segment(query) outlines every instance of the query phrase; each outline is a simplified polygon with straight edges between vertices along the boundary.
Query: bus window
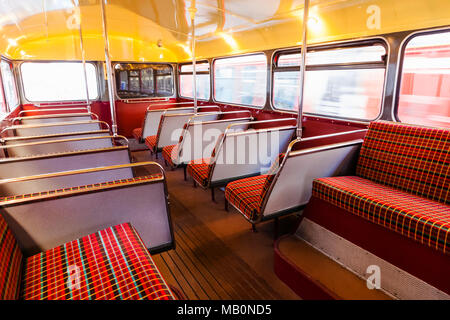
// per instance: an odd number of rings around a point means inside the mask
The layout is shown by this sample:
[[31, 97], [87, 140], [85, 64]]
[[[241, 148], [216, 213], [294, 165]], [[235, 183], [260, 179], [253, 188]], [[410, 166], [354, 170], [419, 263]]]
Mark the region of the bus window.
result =
[[450, 127], [450, 31], [444, 32], [415, 36], [406, 45], [404, 52], [402, 73], [397, 115], [399, 120], [406, 123], [419, 124], [431, 126]]
[[3, 91], [3, 87], [1, 77], [0, 78], [0, 114], [5, 113], [9, 112], [8, 111], [7, 105], [5, 99]]
[[221, 102], [260, 107], [264, 106], [266, 99], [267, 77], [267, 60], [264, 54], [251, 55], [228, 58], [223, 58], [215, 60], [214, 65], [214, 94], [215, 100]]
[[[387, 50], [381, 45], [366, 46], [312, 51], [307, 54], [307, 66], [305, 78], [304, 99], [304, 112], [335, 117], [373, 120], [380, 114], [384, 86], [385, 68], [384, 56]], [[298, 111], [300, 53], [290, 53], [288, 54], [281, 54], [275, 59], [273, 93], [273, 104], [276, 109]]]
[[[25, 96], [28, 101], [36, 102], [43, 101], [77, 101], [86, 99], [86, 92], [84, 74], [84, 69], [82, 63], [78, 62], [24, 62], [21, 66], [21, 71]], [[98, 96], [98, 90], [95, 66], [91, 63], [86, 63], [86, 70], [88, 82], [89, 98], [95, 100]]]
[[[196, 83], [197, 98], [201, 100], [210, 100], [210, 71], [208, 61], [203, 63], [196, 63]], [[180, 71], [180, 96], [186, 98], [193, 98], [193, 90], [192, 86], [193, 80], [193, 68], [192, 64], [186, 64], [181, 66]]]
[[1, 62], [1, 70], [2, 80], [5, 97], [4, 96], [7, 106], [8, 110], [12, 110], [19, 105], [19, 100], [15, 84], [14, 76], [11, 64], [3, 60]]
[[164, 64], [157, 64], [135, 63], [129, 64], [121, 63], [115, 65], [115, 74], [117, 95], [122, 99], [162, 97], [172, 96], [174, 91], [173, 84], [173, 70], [172, 66]]

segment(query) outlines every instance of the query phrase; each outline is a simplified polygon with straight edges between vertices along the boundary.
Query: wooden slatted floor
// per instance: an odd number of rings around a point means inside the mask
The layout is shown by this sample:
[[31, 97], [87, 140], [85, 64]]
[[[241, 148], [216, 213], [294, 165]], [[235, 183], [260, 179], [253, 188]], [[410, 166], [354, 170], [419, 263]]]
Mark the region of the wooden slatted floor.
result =
[[[251, 233], [249, 223], [235, 211], [226, 212], [223, 208], [223, 192], [216, 191], [217, 204], [211, 201], [210, 193], [200, 188], [192, 188], [192, 181], [184, 181], [182, 169], [172, 171], [168, 169], [166, 172], [167, 182], [170, 198], [170, 207], [174, 230], [176, 245], [176, 249], [152, 256], [156, 264], [163, 276], [169, 284], [176, 287], [188, 300], [227, 299], [300, 299], [297, 295], [275, 276], [273, 269], [273, 228], [272, 223], [267, 223], [258, 227], [259, 233]], [[148, 152], [134, 152], [133, 156], [136, 161], [149, 161], [153, 160]], [[288, 217], [280, 223], [281, 227], [295, 224], [295, 217]]]
[[155, 256], [155, 261], [168, 282], [174, 284], [183, 291], [184, 295], [189, 299], [281, 299], [281, 296], [272, 289], [263, 278], [254, 273], [251, 267], [235, 254], [199, 220], [176, 200], [173, 196], [171, 202], [172, 216], [173, 217], [177, 249]]

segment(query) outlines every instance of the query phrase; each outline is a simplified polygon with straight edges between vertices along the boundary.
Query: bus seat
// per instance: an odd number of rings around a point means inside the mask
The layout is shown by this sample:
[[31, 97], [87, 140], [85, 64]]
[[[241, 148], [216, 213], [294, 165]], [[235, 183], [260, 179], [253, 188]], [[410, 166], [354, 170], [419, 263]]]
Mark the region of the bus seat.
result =
[[47, 115], [31, 116], [20, 116], [15, 118], [11, 121], [13, 125], [15, 124], [30, 125], [50, 123], [61, 122], [79, 121], [83, 121], [98, 120], [98, 116], [96, 114], [89, 112], [84, 113], [58, 114]]
[[263, 200], [286, 154], [282, 153], [275, 160], [266, 174], [242, 179], [228, 183], [225, 190], [225, 199], [240, 211], [249, 221], [254, 221], [260, 213]]
[[[192, 117], [187, 124], [177, 145], [170, 145], [163, 148], [162, 156], [171, 167], [176, 167], [180, 165], [185, 165], [192, 160], [201, 158], [210, 152], [209, 147], [216, 144], [217, 140], [221, 134], [225, 132], [229, 125], [242, 123], [242, 126], [233, 126], [234, 132], [243, 131], [247, 129], [253, 119], [251, 115], [246, 118], [244, 112], [221, 112], [219, 120], [205, 121], [198, 121], [198, 117]], [[206, 133], [210, 139], [204, 138]], [[233, 118], [233, 116], [240, 116], [242, 117]], [[227, 118], [224, 120], [220, 120], [223, 118]]]
[[[280, 154], [273, 163], [268, 172], [262, 175], [235, 181], [228, 184], [225, 190], [226, 200], [230, 203], [248, 220], [253, 224], [295, 212], [299, 211], [306, 205], [311, 195], [313, 178], [333, 176], [352, 173], [356, 162], [357, 156], [362, 143], [362, 139], [353, 140], [356, 132], [365, 132], [365, 130], [353, 130], [336, 134], [342, 142], [315, 147], [303, 148], [301, 144], [311, 144], [311, 140], [321, 140], [325, 136], [317, 136], [313, 138], [298, 139], [291, 142], [286, 153]], [[351, 140], [345, 142], [345, 137]]]
[[141, 128], [134, 128], [133, 133], [138, 141], [144, 141], [148, 136], [152, 136], [157, 135], [158, 130], [162, 114], [180, 113], [178, 114], [185, 113], [193, 113], [196, 109], [192, 106], [187, 107], [178, 107], [166, 109], [158, 109], [150, 110], [152, 109], [147, 109]]
[[[195, 109], [192, 103], [181, 103], [186, 106], [170, 108], [166, 109], [148, 109], [144, 118], [141, 128], [135, 128], [133, 131], [133, 136], [139, 141], [143, 143], [148, 136], [157, 135], [160, 122], [162, 115], [167, 114], [195, 113]], [[207, 105], [203, 106], [198, 106], [198, 113], [207, 112], [220, 112], [220, 108], [215, 105]]]
[[81, 138], [92, 137], [109, 136], [110, 134], [109, 130], [97, 130], [93, 131], [77, 132], [72, 132], [60, 134], [41, 135], [37, 136], [23, 137], [9, 137], [3, 138], [0, 142], [4, 145], [22, 144], [26, 143], [39, 142], [69, 139]]
[[[19, 299], [32, 300], [76, 300], [133, 299], [170, 300], [175, 298], [162, 277], [136, 231], [130, 223], [125, 223], [111, 227], [69, 242], [41, 253], [25, 258], [13, 233], [0, 214], [0, 300], [15, 300]], [[75, 273], [80, 277], [73, 282], [67, 281]], [[91, 266], [92, 261], [108, 268], [99, 268]], [[47, 274], [45, 281], [39, 275]], [[121, 276], [111, 277], [111, 272]]]
[[376, 121], [371, 124], [361, 150], [356, 169], [356, 175], [318, 179], [314, 181], [313, 196], [337, 207], [417, 241], [424, 245], [444, 253], [450, 253], [450, 199], [449, 195], [450, 185], [449, 168], [450, 130], [445, 129], [415, 126], [384, 121]]
[[[0, 211], [14, 234], [24, 254], [30, 255], [51, 249], [72, 240], [108, 227], [128, 222], [135, 226], [145, 245], [152, 252], [159, 252], [173, 248], [174, 242], [171, 221], [168, 206], [168, 197], [163, 169], [158, 164], [151, 162], [126, 165], [130, 167], [149, 166], [156, 168], [161, 172], [148, 175], [125, 179], [51, 190], [0, 198]], [[95, 168], [99, 171], [106, 171], [111, 167]]]
[[220, 112], [205, 112], [201, 114], [189, 113], [174, 114], [176, 113], [167, 114], [163, 114], [159, 123], [157, 134], [152, 136], [147, 137], [145, 140], [147, 147], [155, 154], [162, 150], [166, 146], [175, 144], [179, 142], [179, 138], [185, 125], [189, 120], [192, 116], [201, 117], [202, 121], [207, 121], [216, 120], [219, 116]]
[[54, 134], [61, 134], [70, 132], [93, 131], [97, 130], [101, 130], [105, 128], [109, 130], [109, 126], [106, 122], [90, 120], [91, 121], [80, 121], [58, 122], [41, 124], [25, 125], [14, 125], [6, 128], [2, 130], [1, 135], [4, 136], [6, 132], [9, 136], [34, 136]]
[[[9, 158], [0, 160], [0, 194], [3, 196], [10, 196], [19, 194], [40, 192], [38, 191], [98, 183], [107, 180], [129, 179], [133, 177], [133, 173], [131, 168], [118, 168], [115, 170], [83, 173], [71, 175], [52, 176], [47, 174], [108, 166], [121, 165], [130, 163], [129, 149], [125, 145], [111, 148], [92, 150], [71, 152], [20, 158]], [[26, 176], [41, 176], [41, 179], [27, 179]]]
[[122, 136], [101, 136], [99, 137], [92, 137], [56, 140], [19, 144], [15, 144], [7, 146], [1, 146], [0, 148], [4, 153], [6, 157], [27, 157], [27, 156], [66, 152], [75, 151], [100, 149], [114, 147], [116, 139], [121, 139], [127, 145], [127, 139]]

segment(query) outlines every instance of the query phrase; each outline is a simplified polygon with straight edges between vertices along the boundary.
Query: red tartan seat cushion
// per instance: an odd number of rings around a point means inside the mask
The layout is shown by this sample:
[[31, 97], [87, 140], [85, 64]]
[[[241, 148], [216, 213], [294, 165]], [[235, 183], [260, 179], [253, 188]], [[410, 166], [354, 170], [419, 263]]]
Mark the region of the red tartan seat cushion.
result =
[[412, 194], [445, 203], [450, 204], [449, 192], [450, 188], [449, 170], [450, 164], [450, 130], [409, 125], [385, 121], [371, 122], [360, 153], [357, 166], [357, 175], [364, 178], [405, 191]]
[[1, 214], [0, 215], [0, 300], [13, 300], [18, 299], [20, 291], [20, 281], [22, 266], [22, 253], [15, 238]]
[[174, 299], [173, 295], [157, 269], [151, 257], [134, 228], [130, 224], [126, 223], [106, 229], [28, 258], [25, 263], [24, 269], [22, 298], [31, 300], [56, 299], [108, 300], [119, 299], [140, 299], [163, 300]]
[[242, 179], [228, 183], [225, 190], [225, 198], [234, 206], [246, 217], [250, 220], [254, 220], [260, 212], [262, 199], [266, 182], [268, 175], [262, 175], [258, 176], [252, 177]]
[[175, 163], [178, 157], [178, 144], [174, 145], [170, 145], [165, 147], [164, 146], [162, 152], [163, 158], [167, 161], [169, 165], [173, 166], [177, 166], [176, 165]]
[[157, 142], [157, 135], [152, 135], [154, 136], [149, 136], [145, 139], [145, 143], [151, 151], [155, 150]]
[[450, 243], [450, 206], [423, 197], [417, 196], [358, 176], [337, 177], [316, 179], [313, 183], [313, 196], [319, 198], [370, 221], [376, 223], [445, 253], [449, 253]]
[[203, 186], [206, 187], [208, 184], [209, 175], [212, 168], [211, 159], [212, 158], [202, 158], [204, 159], [194, 160], [190, 161], [188, 165], [187, 166], [187, 171], [190, 176], [197, 182]]
[[137, 140], [140, 141], [142, 137], [142, 128], [135, 128], [132, 132], [133, 137]]

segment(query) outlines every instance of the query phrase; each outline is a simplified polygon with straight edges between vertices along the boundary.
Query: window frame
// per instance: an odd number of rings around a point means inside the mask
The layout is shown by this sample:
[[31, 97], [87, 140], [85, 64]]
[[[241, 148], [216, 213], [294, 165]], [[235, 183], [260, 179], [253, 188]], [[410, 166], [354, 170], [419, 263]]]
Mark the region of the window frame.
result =
[[434, 28], [422, 30], [415, 31], [408, 34], [402, 41], [400, 45], [400, 49], [398, 53], [397, 62], [397, 69], [395, 83], [395, 88], [394, 92], [392, 112], [391, 116], [394, 121], [402, 123], [401, 119], [398, 117], [398, 113], [402, 80], [404, 60], [405, 56], [405, 52], [408, 44], [413, 38], [424, 35], [432, 34], [436, 34], [446, 32], [450, 32], [450, 27], [443, 27], [441, 28]]
[[17, 104], [14, 106], [9, 106], [6, 96], [5, 87], [3, 79], [3, 75], [0, 67], [0, 76], [1, 78], [2, 76], [0, 89], [3, 90], [3, 97], [7, 112], [9, 113], [14, 110], [21, 105], [21, 98], [18, 83], [20, 76], [18, 77], [15, 71], [15, 67], [11, 60], [8, 59], [2, 56], [0, 56], [0, 62], [4, 61], [5, 62], [12, 66], [11, 73], [12, 71], [14, 83], [15, 93], [17, 100]]
[[[384, 61], [376, 62], [337, 63], [335, 64], [311, 65], [306, 65], [306, 71], [335, 70], [375, 69], [383, 69], [385, 70], [379, 115], [373, 119], [350, 118], [307, 112], [303, 111], [303, 114], [324, 118], [342, 120], [368, 122], [377, 120], [383, 115], [386, 92], [386, 86], [388, 71], [390, 52], [390, 46], [385, 37], [377, 36], [358, 41], [351, 40], [329, 43], [325, 45], [321, 44], [308, 46], [308, 52], [336, 50], [347, 48], [365, 47], [378, 44], [384, 47], [386, 52]], [[271, 80], [270, 105], [273, 111], [282, 112], [293, 114], [298, 114], [298, 111], [294, 111], [278, 108], [274, 104], [274, 87], [275, 83], [274, 78], [276, 72], [300, 71], [300, 66], [278, 67], [276, 60], [280, 55], [286, 54], [301, 53], [301, 48], [296, 47], [276, 50], [272, 53], [271, 64]]]
[[[26, 96], [23, 78], [22, 69], [22, 65], [26, 63], [78, 63], [82, 64], [82, 61], [73, 61], [57, 60], [53, 61], [45, 60], [28, 60], [26, 61], [22, 61], [18, 64], [18, 68], [20, 75], [20, 79], [21, 91], [23, 95], [23, 99], [28, 103], [32, 104], [36, 104], [37, 107], [42, 107], [38, 104], [49, 104], [56, 103], [73, 102], [85, 102], [87, 99], [75, 100], [63, 100], [41, 101], [37, 101], [29, 100]], [[85, 64], [90, 64], [94, 66], [96, 83], [97, 89], [97, 96], [94, 98], [89, 98], [90, 101], [98, 100], [101, 96], [101, 90], [99, 78], [99, 69], [97, 63], [94, 61], [86, 61]], [[82, 81], [84, 82], [84, 78]], [[46, 106], [41, 106], [44, 107]]]
[[[265, 51], [258, 51], [244, 54], [240, 54], [227, 56], [223, 56], [212, 59], [211, 63], [210, 72], [212, 76], [211, 79], [211, 98], [213, 103], [226, 105], [240, 107], [250, 108], [258, 110], [263, 110], [267, 105], [268, 101], [268, 97], [267, 93], [270, 88], [270, 83], [273, 82], [268, 71], [270, 67], [271, 69], [271, 64], [267, 55]], [[266, 82], [265, 103], [259, 107], [259, 106], [240, 104], [220, 101], [216, 100], [215, 93], [215, 86], [216, 88], [215, 79], [215, 64], [217, 60], [232, 58], [239, 57], [250, 56], [253, 55], [264, 55], [266, 62]]]
[[[147, 101], [158, 100], [164, 98], [170, 99], [176, 97], [177, 93], [177, 88], [176, 79], [177, 81], [176, 72], [177, 69], [175, 63], [153, 62], [146, 62], [138, 61], [140, 62], [132, 61], [113, 61], [112, 64], [113, 73], [114, 87], [114, 96], [117, 101]], [[120, 64], [141, 64], [160, 65], [169, 66], [172, 70], [172, 93], [170, 96], [160, 97], [159, 96], [139, 98], [123, 98], [118, 95], [117, 85], [115, 67]], [[156, 95], [157, 83], [156, 78], [157, 76], [155, 72], [154, 77], [155, 77], [154, 86], [154, 90]], [[164, 75], [159, 76], [165, 76]]]
[[[197, 98], [198, 101], [202, 101], [209, 102], [212, 98], [213, 92], [211, 84], [212, 84], [213, 80], [211, 77], [213, 73], [212, 72], [212, 64], [207, 60], [199, 60], [201, 61], [196, 61], [196, 65], [205, 63], [209, 65], [209, 71], [196, 71], [196, 75], [202, 74], [206, 74], [209, 75], [210, 90], [209, 95], [209, 99], [203, 99]], [[181, 75], [193, 75], [193, 72], [182, 72], [181, 70], [183, 65], [192, 65], [192, 61], [191, 63], [187, 62], [188, 63], [182, 63], [178, 64], [178, 77], [177, 75], [178, 81], [178, 95], [179, 97], [185, 99], [192, 100], [195, 98], [191, 97], [186, 97], [181, 95]]]

